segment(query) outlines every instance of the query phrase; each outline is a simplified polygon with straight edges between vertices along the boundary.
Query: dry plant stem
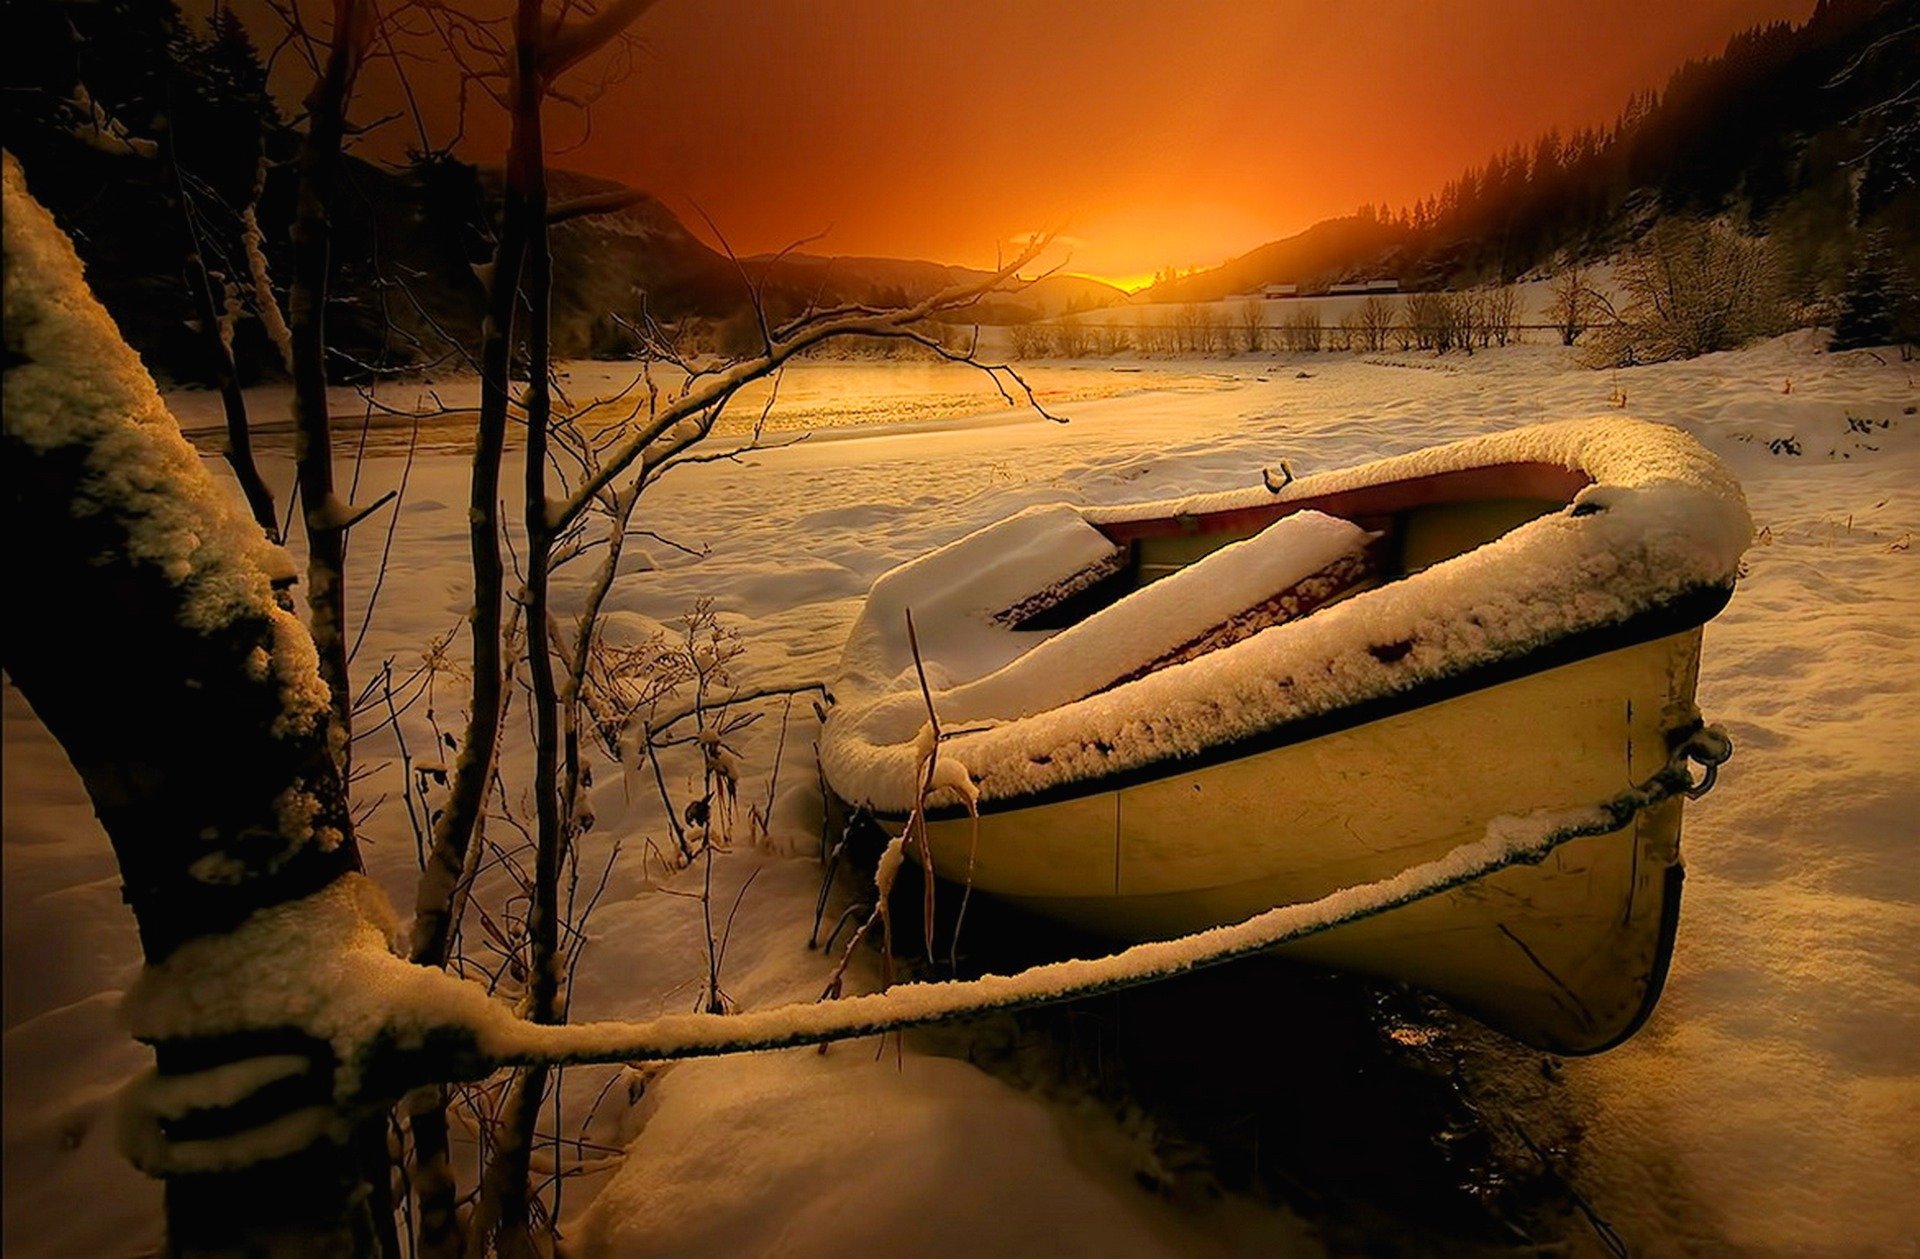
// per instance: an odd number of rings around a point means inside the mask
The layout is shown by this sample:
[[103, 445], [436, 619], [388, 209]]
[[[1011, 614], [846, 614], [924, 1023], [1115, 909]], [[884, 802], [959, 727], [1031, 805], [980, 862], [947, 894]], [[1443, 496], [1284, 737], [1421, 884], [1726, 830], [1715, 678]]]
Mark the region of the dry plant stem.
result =
[[957, 911], [949, 949], [949, 971], [958, 973], [958, 952], [962, 929], [974, 886], [979, 834], [979, 814], [977, 804], [969, 799], [967, 803], [971, 826], [967, 869], [960, 904]]
[[935, 875], [926, 818], [927, 802], [933, 788], [941, 738], [941, 729], [935, 710], [911, 611], [909, 607], [904, 611], [909, 642], [932, 736], [928, 760], [923, 772], [919, 804], [914, 813], [919, 825], [911, 831], [917, 839], [923, 872], [923, 923], [925, 952], [929, 964], [934, 960]]
[[[927, 710], [933, 737], [930, 753], [920, 769], [920, 787], [914, 807], [902, 830], [902, 844], [918, 842], [926, 890], [923, 905], [926, 950], [929, 962], [933, 961], [933, 872], [925, 816], [936, 773], [940, 733], [912, 616], [910, 608], [905, 613], [910, 647]], [[883, 988], [891, 985], [891, 926], [888, 905], [891, 888], [876, 887], [876, 903], [870, 915], [855, 932], [829, 980], [821, 1000], [841, 996], [845, 974], [857, 949], [877, 922], [883, 927], [884, 955], [887, 974]]]

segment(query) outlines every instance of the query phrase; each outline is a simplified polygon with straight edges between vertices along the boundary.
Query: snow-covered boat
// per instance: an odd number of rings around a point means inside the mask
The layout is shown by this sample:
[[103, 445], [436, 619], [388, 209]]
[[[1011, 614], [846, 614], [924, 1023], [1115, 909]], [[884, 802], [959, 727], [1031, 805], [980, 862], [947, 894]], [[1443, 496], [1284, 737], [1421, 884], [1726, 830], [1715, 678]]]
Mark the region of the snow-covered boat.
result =
[[[1676, 429], [1612, 418], [1534, 426], [1255, 489], [1119, 507], [1038, 506], [987, 527], [881, 577], [850, 634], [820, 746], [824, 777], [843, 824], [897, 830], [915, 805], [931, 737], [929, 699], [942, 733], [928, 827], [938, 874], [1120, 940], [1166, 938], [1395, 875], [1480, 836], [1497, 817], [1592, 804], [1647, 778], [1700, 722], [1694, 699], [1702, 626], [1725, 605], [1752, 528], [1737, 482], [1713, 456]], [[1630, 1036], [1657, 1002], [1674, 939], [1679, 902], [1681, 798], [1650, 807], [1617, 832], [1572, 841], [1550, 855], [1284, 947], [1288, 955], [1419, 985], [1526, 1043], [1559, 1052], [1597, 1052]], [[924, 694], [907, 625], [911, 611], [928, 688]]]

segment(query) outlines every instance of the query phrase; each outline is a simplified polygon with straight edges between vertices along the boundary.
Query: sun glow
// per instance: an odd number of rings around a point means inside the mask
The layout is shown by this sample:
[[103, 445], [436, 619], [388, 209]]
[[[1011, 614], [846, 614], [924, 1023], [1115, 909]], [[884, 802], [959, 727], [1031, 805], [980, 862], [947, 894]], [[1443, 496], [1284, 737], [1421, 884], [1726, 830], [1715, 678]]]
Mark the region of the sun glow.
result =
[[1070, 274], [1077, 277], [1096, 281], [1110, 285], [1129, 294], [1135, 293], [1149, 287], [1155, 280], [1153, 272], [1113, 275], [1075, 272]]

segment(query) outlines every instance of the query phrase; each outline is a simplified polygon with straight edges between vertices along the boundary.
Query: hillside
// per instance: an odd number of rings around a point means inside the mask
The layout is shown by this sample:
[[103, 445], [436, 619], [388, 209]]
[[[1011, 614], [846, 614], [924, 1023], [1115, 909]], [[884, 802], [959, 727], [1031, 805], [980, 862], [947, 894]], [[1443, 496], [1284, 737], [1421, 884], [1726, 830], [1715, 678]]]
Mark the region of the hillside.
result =
[[1820, 0], [1805, 23], [1761, 26], [1733, 37], [1719, 56], [1680, 66], [1661, 91], [1635, 95], [1611, 127], [1545, 135], [1500, 153], [1414, 204], [1395, 211], [1372, 207], [1261, 247], [1216, 269], [1153, 286], [1143, 301], [1213, 300], [1269, 283], [1314, 283], [1389, 275], [1411, 289], [1512, 279], [1568, 258], [1594, 258], [1613, 252], [1662, 215], [1727, 215], [1749, 229], [1775, 235], [1788, 284], [1803, 301], [1832, 296], [1874, 231], [1912, 276], [1920, 273], [1920, 100], [1913, 91], [1913, 67], [1920, 64], [1920, 7], [1907, 0]]
[[1135, 298], [1145, 302], [1181, 302], [1216, 301], [1269, 284], [1297, 284], [1304, 292], [1345, 279], [1392, 273], [1392, 265], [1411, 234], [1410, 229], [1369, 216], [1355, 215], [1321, 222], [1296, 235], [1263, 245], [1214, 269], [1154, 284]]

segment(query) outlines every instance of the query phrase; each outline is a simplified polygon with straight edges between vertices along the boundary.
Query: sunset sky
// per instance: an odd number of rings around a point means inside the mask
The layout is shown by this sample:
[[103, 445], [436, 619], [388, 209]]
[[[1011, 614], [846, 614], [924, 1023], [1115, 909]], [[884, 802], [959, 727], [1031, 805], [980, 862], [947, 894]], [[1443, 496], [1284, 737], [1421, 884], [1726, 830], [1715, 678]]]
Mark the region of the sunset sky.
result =
[[[639, 23], [632, 70], [604, 91], [589, 114], [555, 105], [548, 130], [555, 164], [628, 182], [660, 195], [698, 230], [697, 202], [742, 253], [776, 249], [798, 237], [828, 231], [814, 251], [991, 263], [996, 249], [1038, 228], [1060, 229], [1071, 242], [1070, 270], [1134, 284], [1160, 267], [1210, 265], [1368, 201], [1399, 205], [1432, 192], [1466, 165], [1553, 126], [1564, 130], [1611, 120], [1631, 91], [1658, 86], [1683, 59], [1719, 51], [1730, 33], [1764, 21], [1806, 18], [1812, 0], [1411, 0], [1164, 4], [1153, 0], [770, 0], [665, 0]], [[485, 104], [471, 109], [463, 156], [498, 161], [505, 121]], [[413, 71], [434, 123], [451, 128], [446, 70], [426, 64]], [[397, 153], [411, 127], [393, 122], [371, 144]], [[369, 81], [367, 111], [397, 99], [390, 86]]]

